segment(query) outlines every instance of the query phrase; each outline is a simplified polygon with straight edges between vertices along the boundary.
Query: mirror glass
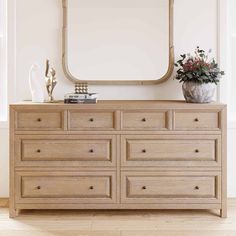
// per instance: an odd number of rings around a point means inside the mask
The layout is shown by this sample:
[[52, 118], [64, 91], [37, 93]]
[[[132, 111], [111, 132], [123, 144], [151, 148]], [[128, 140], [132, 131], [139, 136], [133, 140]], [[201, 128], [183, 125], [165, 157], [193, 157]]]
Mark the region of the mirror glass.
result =
[[66, 50], [67, 64], [66, 66], [70, 74], [75, 78], [86, 81], [156, 81], [166, 75], [170, 64], [170, 0], [67, 0], [66, 29], [67, 27], [66, 36], [67, 41]]

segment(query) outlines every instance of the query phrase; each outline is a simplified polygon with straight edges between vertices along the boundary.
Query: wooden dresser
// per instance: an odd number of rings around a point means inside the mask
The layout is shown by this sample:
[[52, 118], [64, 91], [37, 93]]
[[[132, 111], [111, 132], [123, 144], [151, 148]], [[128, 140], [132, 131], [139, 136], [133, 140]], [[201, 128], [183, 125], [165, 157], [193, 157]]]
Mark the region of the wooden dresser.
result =
[[222, 217], [226, 217], [227, 213], [226, 148], [226, 106], [221, 104], [188, 104], [182, 101], [101, 101], [97, 104], [89, 105], [41, 104], [24, 103], [10, 105], [10, 217], [16, 217], [21, 209], [219, 209]]

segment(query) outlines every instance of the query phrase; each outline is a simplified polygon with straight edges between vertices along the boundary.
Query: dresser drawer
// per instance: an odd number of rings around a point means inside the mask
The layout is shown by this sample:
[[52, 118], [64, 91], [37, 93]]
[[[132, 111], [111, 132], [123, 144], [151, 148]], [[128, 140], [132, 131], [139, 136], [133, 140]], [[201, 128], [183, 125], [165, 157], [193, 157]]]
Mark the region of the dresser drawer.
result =
[[199, 136], [197, 135], [193, 136], [183, 135], [176, 136], [172, 135], [167, 135], [163, 136], [159, 135], [139, 135], [138, 137], [135, 135], [129, 135], [125, 136], [122, 136], [122, 166], [151, 166], [149, 167], [156, 166], [200, 166], [204, 167], [207, 166], [221, 166], [221, 156], [220, 149], [221, 151], [220, 141], [221, 137], [217, 135], [204, 135]]
[[168, 111], [157, 111], [159, 110], [151, 111], [142, 110], [137, 112], [135, 111], [124, 111], [122, 114], [122, 129], [127, 130], [166, 130], [170, 128], [171, 122], [170, 123], [171, 116], [170, 116]]
[[126, 172], [122, 174], [122, 202], [125, 203], [168, 203], [204, 203], [208, 202], [216, 203], [220, 201], [220, 174], [216, 172], [169, 172], [171, 173], [165, 172], [162, 173], [157, 171], [158, 172]]
[[40, 110], [20, 110], [15, 112], [15, 117], [16, 115], [15, 122], [15, 129], [18, 130], [27, 131], [34, 130], [38, 131], [47, 130], [64, 130], [66, 127], [66, 123], [65, 125], [66, 119], [66, 111], [54, 110], [42, 110], [38, 109]]
[[175, 111], [174, 114], [174, 129], [177, 130], [217, 130], [221, 129], [219, 119], [220, 115], [220, 111], [205, 111], [197, 110], [193, 112], [194, 111], [187, 111], [181, 110], [183, 111]]
[[116, 137], [113, 135], [69, 135], [65, 136], [55, 135], [50, 136], [38, 135], [20, 135], [16, 137], [15, 147], [16, 151], [16, 166], [51, 166], [57, 165], [62, 166], [66, 165], [81, 166], [115, 166], [116, 162]]
[[69, 113], [69, 122], [68, 126], [69, 130], [112, 130], [116, 129], [116, 119], [115, 112], [113, 111], [100, 111], [76, 110], [70, 110]]
[[18, 110], [20, 111], [15, 111], [15, 130], [19, 130], [26, 131], [35, 130], [39, 131], [44, 130], [65, 130], [66, 128], [66, 111], [60, 110]]
[[17, 196], [17, 203], [43, 203], [45, 200], [48, 203], [62, 203], [66, 200], [68, 204], [69, 203], [68, 199], [70, 199], [70, 203], [110, 203], [115, 202], [116, 184], [115, 177], [115, 173], [103, 171], [102, 173], [98, 172], [62, 172], [58, 173], [40, 172], [25, 172], [17, 173], [17, 182], [16, 182], [19, 193]]

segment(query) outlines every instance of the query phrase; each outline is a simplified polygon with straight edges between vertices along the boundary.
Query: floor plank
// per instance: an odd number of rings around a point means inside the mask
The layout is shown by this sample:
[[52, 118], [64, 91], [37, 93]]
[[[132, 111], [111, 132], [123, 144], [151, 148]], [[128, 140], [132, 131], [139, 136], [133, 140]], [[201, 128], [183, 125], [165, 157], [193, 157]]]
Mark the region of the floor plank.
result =
[[46, 211], [23, 211], [18, 218], [12, 219], [8, 218], [8, 203], [7, 199], [0, 199], [0, 236], [76, 236], [157, 236], [236, 236], [236, 199], [229, 200], [228, 215], [228, 219], [223, 219], [218, 216], [219, 212], [215, 211], [191, 210], [152, 210], [114, 211], [116, 210], [109, 211], [105, 210], [101, 211], [95, 210], [58, 210], [54, 211], [50, 210]]
[[204, 236], [234, 236], [236, 235], [236, 231], [198, 231], [199, 232], [193, 231], [168, 231], [170, 232], [164, 231], [126, 231], [121, 233], [121, 236], [160, 236], [158, 235], [165, 236]]

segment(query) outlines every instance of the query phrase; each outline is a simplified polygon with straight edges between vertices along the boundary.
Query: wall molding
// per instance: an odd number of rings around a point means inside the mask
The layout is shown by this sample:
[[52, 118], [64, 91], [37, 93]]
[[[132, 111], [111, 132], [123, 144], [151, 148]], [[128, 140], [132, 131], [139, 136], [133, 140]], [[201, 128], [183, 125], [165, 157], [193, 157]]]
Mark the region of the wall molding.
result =
[[[220, 67], [226, 70], [227, 66], [227, 36], [228, 30], [226, 26], [227, 24], [227, 1], [229, 0], [217, 0], [217, 57]], [[224, 76], [218, 88], [218, 100], [219, 102], [228, 103], [228, 94], [227, 96], [228, 85], [226, 76]]]

